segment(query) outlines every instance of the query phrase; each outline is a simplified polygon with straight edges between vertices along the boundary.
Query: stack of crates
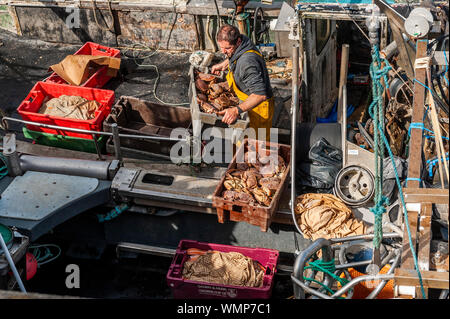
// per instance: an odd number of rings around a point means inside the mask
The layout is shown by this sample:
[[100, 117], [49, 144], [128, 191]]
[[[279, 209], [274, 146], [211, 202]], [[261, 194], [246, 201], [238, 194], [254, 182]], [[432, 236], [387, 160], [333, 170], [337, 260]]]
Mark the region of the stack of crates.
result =
[[[54, 72], [43, 82], [36, 83], [27, 96], [19, 106], [17, 110], [23, 120], [52, 125], [96, 131], [101, 131], [104, 119], [108, 116], [115, 99], [114, 91], [101, 89], [112, 77], [107, 75], [108, 67], [103, 65], [83, 83], [79, 86], [70, 85], [58, 75]], [[92, 153], [99, 151], [104, 152], [107, 139], [106, 136], [96, 135], [97, 148], [91, 134], [79, 133], [53, 129], [27, 124], [23, 129], [24, 136], [39, 144], [67, 149]], [[95, 118], [91, 120], [79, 120], [68, 118], [64, 118], [42, 114], [39, 111], [44, 102], [50, 99], [60, 97], [61, 95], [78, 96], [82, 97], [88, 100], [96, 100], [100, 105], [95, 114]], [[85, 55], [104, 56], [120, 58], [120, 50], [114, 49], [91, 42], [87, 42], [73, 55]]]

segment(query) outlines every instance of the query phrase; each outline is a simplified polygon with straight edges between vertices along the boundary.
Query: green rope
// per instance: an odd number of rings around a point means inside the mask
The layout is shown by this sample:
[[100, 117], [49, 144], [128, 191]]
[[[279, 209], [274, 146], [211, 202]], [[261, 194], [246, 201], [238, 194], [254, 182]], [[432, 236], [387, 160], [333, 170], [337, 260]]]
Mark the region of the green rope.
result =
[[382, 157], [385, 146], [394, 168], [396, 182], [399, 192], [399, 198], [401, 199], [408, 236], [410, 248], [418, 276], [422, 294], [422, 299], [426, 298], [421, 274], [418, 265], [417, 258], [411, 236], [405, 201], [404, 198], [398, 173], [395, 164], [394, 156], [383, 130], [384, 125], [381, 125], [383, 119], [382, 112], [383, 108], [382, 97], [383, 90], [385, 89], [381, 83], [380, 79], [383, 78], [388, 89], [387, 73], [391, 68], [388, 61], [383, 59], [387, 66], [380, 70], [378, 66], [380, 66], [382, 61], [379, 55], [378, 47], [374, 45], [372, 51], [372, 63], [370, 69], [370, 74], [373, 81], [372, 89], [373, 95], [373, 101], [369, 107], [369, 113], [374, 121], [374, 133], [375, 153], [376, 182], [375, 206], [370, 209], [375, 215], [374, 232], [374, 247], [378, 248], [381, 242], [382, 236], [382, 215], [386, 210], [385, 205], [389, 204], [387, 198], [382, 193], [381, 175], [382, 171]]
[[[308, 265], [303, 269], [311, 269], [315, 271], [320, 271], [330, 276], [336, 281], [337, 281], [343, 286], [345, 286], [349, 281], [334, 274], [336, 270], [335, 265], [335, 260], [333, 259], [330, 261], [326, 262], [320, 259], [318, 260], [309, 262]], [[333, 290], [319, 281], [309, 277], [303, 276], [304, 281], [305, 280], [312, 281], [322, 286], [328, 293], [332, 294], [336, 293]], [[343, 299], [343, 296], [338, 298]]]
[[8, 176], [8, 172], [6, 159], [3, 154], [0, 153], [0, 159], [4, 164], [4, 165], [0, 167], [0, 180], [6, 176], [7, 174]]
[[369, 107], [369, 113], [373, 120], [374, 124], [374, 142], [375, 164], [375, 199], [374, 197], [375, 206], [369, 209], [375, 214], [373, 245], [375, 249], [379, 248], [383, 237], [382, 226], [382, 216], [386, 211], [386, 205], [389, 205], [388, 198], [383, 195], [382, 190], [382, 178], [383, 166], [384, 148], [380, 135], [384, 132], [378, 128], [385, 126], [380, 124], [384, 121], [383, 108], [384, 110], [382, 95], [385, 89], [380, 80], [383, 78], [387, 89], [388, 77], [387, 79], [388, 72], [391, 68], [388, 61], [384, 60], [386, 66], [382, 69], [380, 68], [382, 60], [379, 54], [378, 46], [374, 44], [372, 51], [372, 62], [370, 68], [370, 73], [372, 80], [372, 92], [373, 100]]
[[111, 220], [115, 218], [123, 212], [129, 208], [130, 207], [126, 204], [122, 204], [122, 205], [114, 207], [111, 211], [106, 214], [97, 214], [98, 221], [101, 223]]

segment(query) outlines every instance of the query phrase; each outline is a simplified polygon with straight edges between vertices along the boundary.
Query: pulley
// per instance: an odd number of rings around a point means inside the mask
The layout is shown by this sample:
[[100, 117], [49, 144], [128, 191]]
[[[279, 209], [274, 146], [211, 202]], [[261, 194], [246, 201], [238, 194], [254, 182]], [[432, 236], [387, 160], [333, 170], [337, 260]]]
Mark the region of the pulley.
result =
[[374, 192], [374, 178], [372, 173], [367, 169], [361, 166], [355, 165], [351, 165], [341, 169], [337, 175], [335, 181], [334, 193], [338, 197], [345, 203], [350, 206], [354, 206], [355, 207], [364, 205], [372, 199]]
[[411, 37], [418, 38], [422, 38], [426, 36], [431, 28], [433, 23], [433, 17], [430, 11], [426, 8], [418, 7], [411, 11], [410, 15], [408, 17], [405, 21], [404, 26], [406, 31]]

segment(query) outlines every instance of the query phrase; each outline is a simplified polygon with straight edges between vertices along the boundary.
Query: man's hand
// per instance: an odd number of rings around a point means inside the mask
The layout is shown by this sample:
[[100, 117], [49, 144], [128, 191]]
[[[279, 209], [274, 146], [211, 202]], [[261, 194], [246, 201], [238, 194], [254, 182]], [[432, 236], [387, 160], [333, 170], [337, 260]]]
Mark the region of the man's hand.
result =
[[237, 107], [234, 107], [221, 111], [216, 114], [221, 115], [223, 115], [222, 123], [223, 122], [229, 125], [234, 123], [237, 119], [239, 116], [238, 108]]
[[225, 71], [228, 66], [228, 59], [227, 59], [222, 62], [214, 65], [211, 68], [211, 73], [219, 76], [221, 71]]
[[216, 75], [220, 75], [220, 71], [222, 71], [222, 69], [219, 64], [215, 64], [217, 65], [213, 65], [211, 68], [211, 73]]

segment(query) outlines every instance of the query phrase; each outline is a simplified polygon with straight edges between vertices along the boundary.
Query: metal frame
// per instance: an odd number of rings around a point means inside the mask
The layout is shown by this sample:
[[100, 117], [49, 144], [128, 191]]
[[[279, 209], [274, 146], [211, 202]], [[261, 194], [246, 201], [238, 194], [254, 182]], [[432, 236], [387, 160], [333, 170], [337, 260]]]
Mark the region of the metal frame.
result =
[[[295, 261], [293, 274], [291, 276], [294, 286], [294, 297], [297, 299], [305, 299], [307, 293], [321, 299], [335, 299], [346, 293], [356, 285], [363, 281], [368, 281], [379, 280], [380, 282], [377, 286], [365, 299], [375, 299], [388, 282], [388, 281], [394, 279], [394, 271], [400, 263], [401, 254], [399, 250], [394, 250], [394, 252], [387, 255], [380, 266], [384, 267], [393, 256], [394, 258], [391, 267], [386, 274], [368, 275], [358, 277], [350, 280], [347, 284], [342, 287], [331, 296], [312, 288], [309, 284], [304, 281], [303, 276], [304, 268], [309, 259], [321, 249], [323, 261], [329, 261], [333, 260], [333, 255], [336, 249], [340, 249], [340, 263], [335, 266], [336, 269], [335, 274], [343, 272], [349, 277], [347, 270], [348, 268], [357, 266], [368, 265], [372, 263], [372, 260], [349, 263], [345, 263], [342, 250], [346, 248], [345, 245], [338, 245], [336, 248], [331, 246], [348, 242], [365, 241], [373, 240], [373, 234], [367, 235], [353, 236], [344, 238], [328, 239], [320, 238], [316, 240], [307, 248], [298, 255]], [[334, 282], [332, 277], [326, 274], [322, 284], [331, 287]], [[386, 233], [383, 238], [400, 238], [401, 235], [394, 233]], [[345, 299], [351, 299], [353, 292], [349, 292]]]

